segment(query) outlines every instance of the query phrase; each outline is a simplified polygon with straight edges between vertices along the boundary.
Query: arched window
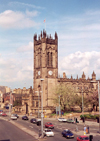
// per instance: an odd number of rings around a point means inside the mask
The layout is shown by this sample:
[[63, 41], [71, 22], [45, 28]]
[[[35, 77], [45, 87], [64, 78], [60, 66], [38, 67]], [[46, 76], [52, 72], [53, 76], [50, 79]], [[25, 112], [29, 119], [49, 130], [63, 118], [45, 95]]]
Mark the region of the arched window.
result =
[[51, 51], [51, 67], [53, 64], [52, 63], [53, 59], [52, 56], [53, 58], [52, 53]]
[[48, 52], [47, 55], [47, 66], [51, 66], [49, 67], [53, 66], [53, 56], [52, 52]]
[[41, 52], [39, 52], [38, 55], [38, 67], [41, 67]]
[[47, 54], [47, 66], [49, 66], [49, 51]]

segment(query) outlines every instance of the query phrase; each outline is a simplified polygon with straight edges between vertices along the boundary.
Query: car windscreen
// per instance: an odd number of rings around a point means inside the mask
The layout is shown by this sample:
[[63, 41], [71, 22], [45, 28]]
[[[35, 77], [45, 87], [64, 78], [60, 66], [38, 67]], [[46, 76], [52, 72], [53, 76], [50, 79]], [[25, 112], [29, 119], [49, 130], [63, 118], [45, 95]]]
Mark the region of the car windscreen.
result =
[[89, 138], [88, 137], [84, 137], [83, 140], [89, 140]]

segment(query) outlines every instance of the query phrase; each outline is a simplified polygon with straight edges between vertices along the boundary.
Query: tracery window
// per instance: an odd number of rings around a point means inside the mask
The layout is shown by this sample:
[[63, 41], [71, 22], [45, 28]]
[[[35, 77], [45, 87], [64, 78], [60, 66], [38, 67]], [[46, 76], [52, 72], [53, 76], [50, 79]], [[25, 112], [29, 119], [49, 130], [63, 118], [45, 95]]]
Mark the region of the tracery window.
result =
[[47, 55], [47, 66], [51, 66], [50, 67], [54, 64], [52, 63], [53, 61], [53, 57], [52, 52], [48, 52]]

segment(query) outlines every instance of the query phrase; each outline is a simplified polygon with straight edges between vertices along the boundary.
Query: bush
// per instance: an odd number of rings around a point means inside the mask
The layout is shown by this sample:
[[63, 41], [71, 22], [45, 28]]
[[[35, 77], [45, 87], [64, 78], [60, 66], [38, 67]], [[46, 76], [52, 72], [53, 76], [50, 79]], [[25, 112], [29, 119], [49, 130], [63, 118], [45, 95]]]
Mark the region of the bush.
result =
[[96, 119], [96, 118], [100, 116], [98, 115], [94, 115], [89, 114], [85, 115], [80, 115], [81, 120], [84, 116], [85, 118], [86, 119]]

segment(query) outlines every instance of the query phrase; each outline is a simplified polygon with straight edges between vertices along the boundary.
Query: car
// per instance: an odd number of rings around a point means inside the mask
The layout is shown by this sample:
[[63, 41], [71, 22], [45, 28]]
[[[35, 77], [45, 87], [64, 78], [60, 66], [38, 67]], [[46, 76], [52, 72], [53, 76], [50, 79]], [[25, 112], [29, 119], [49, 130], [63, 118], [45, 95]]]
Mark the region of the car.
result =
[[3, 111], [2, 116], [6, 116], [8, 115], [4, 112]]
[[74, 134], [68, 129], [66, 129], [62, 131], [62, 136], [68, 138], [74, 138]]
[[67, 119], [67, 123], [74, 123], [76, 122], [72, 119]]
[[2, 115], [3, 111], [4, 110], [0, 110], [0, 115]]
[[50, 137], [48, 136], [54, 136], [54, 132], [50, 129], [45, 129], [43, 132], [44, 136]]
[[58, 121], [65, 122], [68, 120], [64, 118], [58, 118]]
[[12, 114], [11, 117], [12, 120], [17, 120], [17, 117], [16, 116]]
[[20, 117], [16, 114], [12, 114], [14, 115], [18, 118]]
[[49, 128], [53, 129], [54, 127], [54, 126], [51, 122], [47, 122], [46, 124], [45, 122], [45, 127], [48, 128]]
[[22, 120], [28, 120], [28, 117], [26, 115], [22, 117]]
[[32, 123], [36, 124], [37, 123], [37, 119], [35, 118], [33, 118], [29, 121]]
[[84, 135], [77, 137], [77, 141], [89, 141], [89, 137]]

